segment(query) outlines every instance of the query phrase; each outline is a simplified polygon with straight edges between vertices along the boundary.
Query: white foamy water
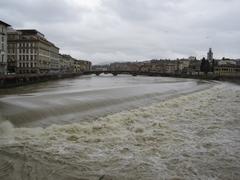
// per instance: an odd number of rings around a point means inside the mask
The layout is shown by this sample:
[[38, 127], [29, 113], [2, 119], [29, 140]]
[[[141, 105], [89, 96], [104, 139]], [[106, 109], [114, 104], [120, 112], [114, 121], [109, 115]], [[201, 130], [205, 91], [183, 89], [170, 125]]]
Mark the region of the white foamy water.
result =
[[105, 76], [98, 77], [94, 76], [84, 76], [73, 79], [64, 80], [31, 85], [7, 90], [0, 91], [0, 117], [9, 121], [17, 127], [46, 127], [53, 124], [60, 124], [77, 123], [83, 121], [91, 121], [103, 116], [119, 112], [123, 110], [127, 110], [149, 105], [156, 102], [169, 98], [211, 87], [212, 84], [205, 81], [184, 79], [136, 76], [138, 77], [123, 75], [115, 77], [116, 76]]
[[55, 179], [127, 179], [205, 179], [239, 179], [240, 175], [240, 87], [235, 85], [224, 83], [205, 90], [169, 99], [149, 106], [128, 110], [103, 117], [91, 122], [86, 121], [64, 125], [52, 125], [45, 128], [14, 128], [8, 123], [2, 124], [0, 129], [9, 128], [11, 133], [11, 141], [6, 141], [6, 136], [0, 138], [0, 156], [2, 160], [0, 164], [0, 179], [8, 180], [17, 179], [44, 179], [48, 180]]

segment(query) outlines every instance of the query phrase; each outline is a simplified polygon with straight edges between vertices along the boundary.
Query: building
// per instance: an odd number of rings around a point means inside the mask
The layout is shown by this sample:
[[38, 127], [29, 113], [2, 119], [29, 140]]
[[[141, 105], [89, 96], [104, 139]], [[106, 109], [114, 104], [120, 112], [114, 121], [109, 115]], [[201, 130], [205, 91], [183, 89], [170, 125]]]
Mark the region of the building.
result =
[[118, 62], [110, 64], [110, 67], [109, 67], [111, 71], [131, 71], [135, 72], [139, 71], [140, 66], [139, 63], [135, 62], [123, 62], [121, 63]]
[[15, 73], [17, 72], [16, 67], [17, 69], [17, 62], [19, 58], [19, 52], [17, 47], [17, 43], [11, 40], [18, 39], [18, 37], [19, 37], [21, 33], [11, 28], [9, 28], [7, 32], [8, 40], [8, 56], [7, 58], [8, 66], [7, 68], [9, 73]]
[[200, 70], [201, 62], [200, 60], [191, 60], [190, 62], [189, 60], [188, 74], [193, 75], [199, 75], [200, 74]]
[[177, 73], [180, 74], [187, 74], [189, 72], [189, 68], [190, 60], [188, 59], [177, 59]]
[[109, 69], [109, 65], [93, 65], [92, 68], [93, 71], [108, 71]]
[[214, 72], [216, 76], [217, 75], [223, 77], [238, 77], [239, 79], [240, 75], [240, 65], [228, 64], [221, 64], [214, 68]]
[[156, 73], [167, 74], [174, 74], [176, 73], [178, 68], [178, 64], [177, 61], [169, 60], [151, 60], [150, 63], [151, 65], [150, 72]]
[[209, 48], [209, 50], [207, 54], [207, 60], [210, 62], [214, 61], [213, 60], [213, 55], [212, 48]]
[[149, 72], [150, 72], [150, 71], [152, 67], [152, 66], [150, 61], [146, 61], [142, 62], [139, 62], [139, 71], [144, 73]]
[[52, 46], [50, 46], [50, 73], [59, 73], [60, 71], [60, 61], [59, 52], [59, 48], [58, 48], [54, 45]]
[[90, 61], [84, 60], [78, 60], [79, 62], [78, 63], [80, 64], [80, 68], [81, 72], [90, 71], [92, 68], [92, 63]]
[[[165, 65], [164, 60], [151, 60], [150, 63], [149, 72], [158, 73], [165, 73]], [[146, 66], [145, 68], [147, 69]]]
[[237, 61], [232, 59], [223, 59], [218, 61], [218, 65], [237, 65]]
[[240, 65], [240, 59], [237, 59], [235, 60], [237, 65]]
[[74, 59], [69, 55], [63, 54], [59, 54], [60, 62], [60, 72], [63, 73], [72, 73], [74, 70]]
[[8, 34], [8, 47], [9, 57], [8, 55], [9, 68], [8, 68], [10, 72], [15, 72], [19, 74], [38, 73], [45, 74], [53, 72], [59, 71], [59, 48], [52, 43], [46, 39], [44, 35], [38, 31], [34, 29], [29, 29], [19, 30], [9, 29]]
[[10, 25], [0, 20], [0, 75], [8, 74], [7, 73], [7, 29]]
[[91, 69], [91, 63], [90, 61], [82, 60], [78, 60], [74, 58], [69, 55], [65, 54], [59, 54], [59, 72], [62, 73], [80, 73], [86, 71], [90, 71]]
[[172, 61], [170, 60], [169, 62], [165, 64], [165, 73], [168, 74], [175, 74], [177, 71], [177, 61]]
[[83, 60], [74, 60], [74, 73], [82, 73], [80, 72], [90, 71], [91, 69], [91, 62]]

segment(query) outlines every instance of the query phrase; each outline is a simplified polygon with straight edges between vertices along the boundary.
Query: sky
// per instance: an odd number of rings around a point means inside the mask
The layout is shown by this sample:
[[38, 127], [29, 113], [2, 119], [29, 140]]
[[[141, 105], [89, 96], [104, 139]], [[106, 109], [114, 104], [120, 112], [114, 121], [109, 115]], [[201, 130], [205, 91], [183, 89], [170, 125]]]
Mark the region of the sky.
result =
[[139, 61], [153, 59], [168, 58], [172, 59], [193, 56], [200, 58], [205, 57], [210, 46], [213, 50], [215, 58], [227, 57], [232, 58], [240, 58], [240, 0], [0, 0], [0, 19], [11, 25], [16, 29], [36, 29], [45, 35], [46, 38], [60, 48], [60, 53], [69, 54], [73, 57], [79, 59], [86, 59], [91, 61], [95, 64], [100, 64], [108, 62], [123, 61]]

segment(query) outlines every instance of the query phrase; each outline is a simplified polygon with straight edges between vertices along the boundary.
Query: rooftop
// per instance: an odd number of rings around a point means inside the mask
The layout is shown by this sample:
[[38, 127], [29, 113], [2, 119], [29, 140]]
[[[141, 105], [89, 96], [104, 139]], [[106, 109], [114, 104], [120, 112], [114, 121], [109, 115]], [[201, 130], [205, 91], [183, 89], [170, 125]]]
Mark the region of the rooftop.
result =
[[40, 32], [34, 29], [20, 29], [16, 30], [19, 31], [23, 33], [23, 35], [36, 35], [37, 34], [43, 37], [45, 37], [43, 36], [45, 35]]
[[10, 26], [10, 25], [0, 20], [0, 24], [2, 24], [6, 26]]

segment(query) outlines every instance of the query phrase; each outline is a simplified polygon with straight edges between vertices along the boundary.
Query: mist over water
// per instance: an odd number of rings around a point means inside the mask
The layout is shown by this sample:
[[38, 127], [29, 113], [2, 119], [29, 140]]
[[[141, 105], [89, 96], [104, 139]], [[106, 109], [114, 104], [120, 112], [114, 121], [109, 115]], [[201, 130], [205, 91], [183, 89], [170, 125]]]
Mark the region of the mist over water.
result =
[[8, 180], [17, 179], [58, 179], [62, 180], [69, 179], [194, 179], [238, 179], [240, 175], [239, 171], [240, 167], [240, 125], [239, 121], [240, 113], [240, 87], [232, 84], [181, 79], [155, 77], [109, 76], [88, 76], [78, 78], [45, 83], [13, 89], [2, 93], [0, 100], [1, 119], [0, 128], [0, 179]]

